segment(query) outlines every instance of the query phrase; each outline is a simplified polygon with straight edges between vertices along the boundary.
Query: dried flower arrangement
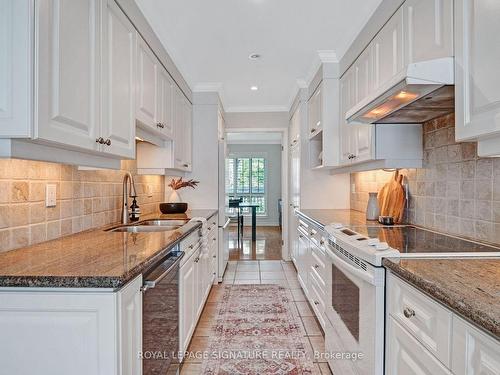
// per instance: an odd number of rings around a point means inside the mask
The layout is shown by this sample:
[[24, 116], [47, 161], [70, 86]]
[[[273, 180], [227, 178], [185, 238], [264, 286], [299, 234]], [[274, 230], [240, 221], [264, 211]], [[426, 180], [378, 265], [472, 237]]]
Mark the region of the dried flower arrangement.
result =
[[192, 179], [185, 181], [184, 182], [181, 176], [180, 178], [176, 180], [177, 179], [173, 178], [168, 186], [172, 188], [174, 190], [178, 190], [182, 188], [187, 187], [196, 188], [199, 183], [200, 182], [193, 179]]

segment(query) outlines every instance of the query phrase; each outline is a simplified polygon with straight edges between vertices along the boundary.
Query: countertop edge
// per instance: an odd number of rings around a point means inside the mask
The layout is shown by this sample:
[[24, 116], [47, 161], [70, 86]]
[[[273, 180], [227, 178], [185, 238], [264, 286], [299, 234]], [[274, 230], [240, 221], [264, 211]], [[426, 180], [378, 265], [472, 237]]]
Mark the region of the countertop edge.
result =
[[450, 298], [449, 294], [438, 284], [431, 283], [405, 269], [395, 262], [387, 258], [383, 260], [383, 266], [391, 270], [396, 275], [433, 299], [445, 306], [464, 319], [498, 340], [500, 340], [500, 326], [497, 322], [493, 321], [481, 310], [476, 309], [468, 303], [465, 298], [462, 299]]
[[[39, 288], [58, 289], [71, 288], [80, 289], [87, 288], [119, 290], [130, 281], [139, 275], [148, 271], [155, 265], [179, 243], [193, 232], [201, 227], [201, 222], [188, 222], [183, 227], [183, 233], [177, 238], [158, 251], [150, 257], [120, 276], [55, 276], [25, 275], [20, 276], [12, 275], [0, 275], [0, 288], [7, 292], [9, 288]], [[218, 213], [218, 209], [214, 209], [206, 216], [207, 220]]]

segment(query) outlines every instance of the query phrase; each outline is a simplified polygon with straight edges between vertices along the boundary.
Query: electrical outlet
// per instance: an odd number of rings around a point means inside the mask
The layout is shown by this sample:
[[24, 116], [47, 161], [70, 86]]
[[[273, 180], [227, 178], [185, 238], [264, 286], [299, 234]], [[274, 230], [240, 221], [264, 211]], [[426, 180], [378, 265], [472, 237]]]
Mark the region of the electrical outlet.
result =
[[57, 186], [58, 185], [52, 184], [47, 184], [46, 187], [46, 207], [54, 207], [56, 206]]

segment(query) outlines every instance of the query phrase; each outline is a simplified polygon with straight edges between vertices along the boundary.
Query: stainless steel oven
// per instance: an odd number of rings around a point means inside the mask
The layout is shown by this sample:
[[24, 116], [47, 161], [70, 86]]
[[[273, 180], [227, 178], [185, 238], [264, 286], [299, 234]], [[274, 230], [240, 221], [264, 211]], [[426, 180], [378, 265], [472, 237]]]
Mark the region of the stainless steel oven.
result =
[[179, 347], [179, 264], [184, 254], [177, 245], [166, 257], [165, 259], [150, 272], [144, 275], [143, 280], [143, 347], [142, 351], [143, 375], [172, 374], [180, 372]]
[[329, 364], [335, 374], [350, 375], [383, 375], [384, 331], [384, 286], [385, 270], [381, 267], [375, 267], [346, 251], [341, 242], [331, 238], [326, 252], [328, 257], [327, 270], [327, 294], [326, 313], [328, 320], [325, 330], [326, 350]]

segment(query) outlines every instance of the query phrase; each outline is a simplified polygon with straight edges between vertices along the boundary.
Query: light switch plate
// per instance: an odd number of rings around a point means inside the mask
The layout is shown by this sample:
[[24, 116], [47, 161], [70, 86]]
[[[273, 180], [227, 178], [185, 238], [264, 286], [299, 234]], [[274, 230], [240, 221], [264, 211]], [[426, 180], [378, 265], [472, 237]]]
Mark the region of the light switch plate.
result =
[[56, 205], [57, 185], [55, 184], [47, 184], [46, 187], [46, 207], [55, 207]]

